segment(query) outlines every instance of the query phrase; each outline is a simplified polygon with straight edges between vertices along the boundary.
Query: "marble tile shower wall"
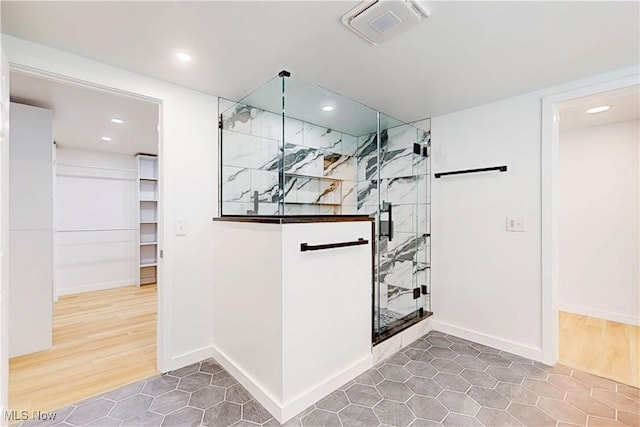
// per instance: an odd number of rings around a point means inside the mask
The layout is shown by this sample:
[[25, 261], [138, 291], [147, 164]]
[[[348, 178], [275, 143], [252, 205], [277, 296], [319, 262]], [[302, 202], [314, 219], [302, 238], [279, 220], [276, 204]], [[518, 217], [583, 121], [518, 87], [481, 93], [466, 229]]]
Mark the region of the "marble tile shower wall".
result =
[[[284, 127], [285, 149], [284, 161], [285, 177], [285, 214], [345, 214], [356, 213], [356, 163], [357, 137], [290, 118], [286, 118]], [[244, 214], [253, 209], [253, 193], [258, 192], [259, 214], [278, 214], [278, 192], [280, 161], [279, 151], [282, 143], [282, 116], [270, 112], [220, 99], [220, 110], [223, 114], [222, 187], [224, 214]]]
[[429, 204], [430, 200], [429, 159], [413, 152], [414, 142], [424, 146], [429, 140], [431, 134], [407, 124], [381, 131], [380, 160], [377, 155], [377, 133], [362, 136], [358, 138], [357, 161], [357, 203], [358, 213], [375, 213], [379, 199], [393, 204], [394, 238], [390, 241], [383, 239], [379, 244], [380, 260], [378, 267], [380, 273], [380, 306], [402, 314], [407, 314], [416, 310], [417, 305], [412, 296], [412, 288], [422, 285], [430, 286], [429, 279], [430, 240], [427, 236], [430, 232]]

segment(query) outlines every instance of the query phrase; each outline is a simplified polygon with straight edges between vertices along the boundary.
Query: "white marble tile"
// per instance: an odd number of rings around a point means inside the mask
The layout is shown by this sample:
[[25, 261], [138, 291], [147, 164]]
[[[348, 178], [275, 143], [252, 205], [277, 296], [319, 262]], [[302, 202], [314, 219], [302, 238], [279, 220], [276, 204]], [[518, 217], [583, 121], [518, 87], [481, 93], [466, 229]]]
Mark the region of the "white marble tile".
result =
[[332, 153], [325, 153], [323, 157], [324, 176], [344, 180], [355, 180], [356, 176], [356, 162], [354, 157]]
[[226, 166], [231, 166], [255, 169], [267, 169], [272, 167], [278, 161], [279, 149], [278, 142], [264, 139], [245, 134], [223, 130], [222, 135], [223, 146], [222, 155], [222, 164]]
[[254, 108], [251, 109], [251, 134], [258, 137], [279, 141], [282, 141], [282, 117], [281, 115]]
[[351, 156], [355, 156], [357, 151], [358, 146], [358, 142], [357, 137], [348, 134], [342, 133], [342, 137], [341, 154]]
[[341, 198], [342, 194], [341, 189], [341, 181], [323, 180], [320, 180], [320, 192], [314, 203], [339, 205], [341, 202]]
[[380, 278], [385, 284], [412, 290], [414, 279], [414, 269], [412, 260], [388, 260], [390, 263], [389, 267], [384, 273], [381, 271]]
[[278, 172], [255, 170], [251, 170], [251, 192], [258, 191], [259, 195], [259, 202], [277, 203], [278, 199], [278, 188], [279, 176]]
[[377, 150], [377, 139], [375, 134], [370, 134], [363, 137], [358, 137], [358, 149], [356, 154], [357, 180], [360, 181], [368, 181], [377, 179], [378, 151]]
[[290, 204], [289, 205], [285, 203], [285, 214], [290, 215], [297, 215], [316, 214], [320, 214], [320, 206], [311, 204], [298, 204], [294, 205]]
[[345, 215], [354, 215], [358, 213], [357, 211], [357, 207], [354, 205], [344, 205], [341, 207], [340, 214]]
[[356, 184], [354, 181], [350, 181], [344, 180], [342, 183], [342, 203], [343, 207], [346, 206], [353, 206], [355, 207], [357, 203]]
[[401, 336], [398, 334], [374, 346], [372, 352], [374, 365], [382, 361], [396, 353], [402, 348], [402, 343]]
[[341, 140], [342, 134], [336, 131], [305, 122], [303, 126], [303, 138], [305, 146], [317, 149], [322, 149], [326, 152], [341, 153]]
[[357, 184], [357, 204], [359, 208], [362, 206], [374, 206], [376, 210], [379, 202], [378, 198], [379, 196], [378, 189], [378, 181], [359, 181]]
[[418, 140], [418, 129], [410, 125], [401, 125], [386, 130], [387, 139], [386, 150], [391, 151], [409, 149], [413, 150], [413, 144]]
[[416, 232], [417, 224], [414, 209], [415, 211], [415, 206], [409, 205], [393, 205], [393, 211], [394, 231], [399, 232]]
[[251, 118], [251, 108], [241, 104], [221, 98], [219, 98], [219, 113], [222, 114], [223, 124], [223, 129], [239, 133], [250, 134]]
[[401, 347], [404, 348], [418, 339], [422, 337], [428, 333], [431, 329], [430, 319], [428, 318], [413, 325], [400, 333], [401, 339]]
[[394, 205], [414, 205], [419, 201], [418, 194], [419, 189], [416, 188], [417, 177], [402, 177], [400, 178], [394, 178], [383, 180], [382, 186], [384, 186], [386, 182], [386, 201], [388, 201]]
[[286, 117], [285, 118], [285, 131], [284, 136], [287, 143], [298, 145], [303, 145], [303, 123], [302, 121]]
[[223, 202], [251, 202], [251, 197], [250, 170], [245, 168], [241, 168], [226, 166], [222, 166], [222, 198]]
[[377, 210], [377, 205], [361, 205], [363, 206], [358, 205], [357, 209], [357, 213], [360, 214], [369, 215], [373, 214], [378, 211]]
[[[254, 207], [253, 203], [243, 202], [223, 202], [223, 214], [228, 215], [249, 215], [247, 211], [252, 211]], [[258, 213], [260, 215], [278, 215], [278, 203], [260, 203]]]
[[418, 301], [413, 299], [413, 294], [411, 288], [398, 287], [389, 285], [388, 290], [389, 295], [388, 298], [388, 309], [404, 315], [410, 314], [411, 313], [418, 309]]
[[252, 210], [254, 204], [246, 202], [223, 202], [222, 211], [223, 215], [247, 215], [247, 211]]
[[321, 151], [308, 147], [298, 145], [288, 144], [285, 147], [285, 170], [287, 173], [304, 175], [316, 177], [324, 177], [324, 158]]
[[414, 158], [418, 156], [413, 153], [412, 147], [407, 149], [393, 150], [387, 150], [382, 153], [380, 169], [381, 169], [380, 176], [383, 178], [391, 178], [413, 176], [413, 166]]

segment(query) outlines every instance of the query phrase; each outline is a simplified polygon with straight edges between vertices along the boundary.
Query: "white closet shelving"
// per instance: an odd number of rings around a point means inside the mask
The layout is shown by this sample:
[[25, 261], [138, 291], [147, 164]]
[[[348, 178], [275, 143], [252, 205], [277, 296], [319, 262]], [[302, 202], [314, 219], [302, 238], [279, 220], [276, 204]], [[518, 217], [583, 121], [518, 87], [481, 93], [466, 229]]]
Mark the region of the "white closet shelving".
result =
[[138, 217], [139, 225], [138, 240], [139, 244], [138, 257], [139, 272], [138, 277], [137, 284], [142, 285], [156, 283], [157, 277], [158, 247], [158, 160], [156, 156], [139, 154], [137, 155], [139, 190], [138, 194], [139, 202], [139, 213]]

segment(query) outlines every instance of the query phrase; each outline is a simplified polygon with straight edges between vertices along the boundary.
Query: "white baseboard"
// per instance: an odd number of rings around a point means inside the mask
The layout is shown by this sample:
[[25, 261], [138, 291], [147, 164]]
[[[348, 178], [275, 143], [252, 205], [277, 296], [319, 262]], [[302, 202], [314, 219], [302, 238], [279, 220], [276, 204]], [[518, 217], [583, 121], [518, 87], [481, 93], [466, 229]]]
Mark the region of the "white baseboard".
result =
[[282, 418], [279, 422], [284, 423], [296, 415], [335, 390], [364, 372], [373, 366], [372, 357], [370, 353], [369, 355], [356, 362], [342, 371], [320, 384], [317, 384], [315, 388], [309, 390], [305, 393], [285, 403], [282, 409]]
[[372, 359], [370, 355], [355, 363], [339, 373], [294, 399], [284, 403], [267, 391], [264, 388], [260, 383], [241, 369], [222, 352], [212, 348], [213, 356], [218, 362], [224, 368], [245, 388], [252, 394], [254, 398], [272, 414], [278, 422], [284, 423], [325, 396], [362, 373], [372, 367]]
[[214, 357], [214, 351], [211, 346], [207, 346], [193, 351], [175, 356], [171, 358], [169, 369], [167, 371], [172, 371], [209, 358]]
[[561, 303], [558, 305], [559, 311], [562, 311], [586, 316], [595, 318], [602, 319], [635, 326], [640, 326], [640, 316], [636, 316], [625, 314], [612, 312], [589, 307]]
[[110, 289], [115, 288], [135, 285], [135, 279], [131, 278], [133, 279], [128, 280], [124, 280], [111, 282], [91, 284], [89, 285], [77, 287], [56, 289], [55, 300], [60, 296], [75, 294], [94, 291]]
[[468, 329], [459, 327], [443, 322], [438, 321], [434, 319], [431, 323], [432, 329], [449, 334], [478, 343], [534, 360], [538, 361], [542, 361], [542, 349], [528, 346], [518, 343], [493, 336]]
[[278, 420], [282, 417], [281, 401], [270, 393], [265, 391], [263, 386], [262, 386], [251, 376], [238, 367], [226, 354], [211, 346], [213, 356], [220, 365], [232, 375], [243, 387], [248, 390], [258, 402]]

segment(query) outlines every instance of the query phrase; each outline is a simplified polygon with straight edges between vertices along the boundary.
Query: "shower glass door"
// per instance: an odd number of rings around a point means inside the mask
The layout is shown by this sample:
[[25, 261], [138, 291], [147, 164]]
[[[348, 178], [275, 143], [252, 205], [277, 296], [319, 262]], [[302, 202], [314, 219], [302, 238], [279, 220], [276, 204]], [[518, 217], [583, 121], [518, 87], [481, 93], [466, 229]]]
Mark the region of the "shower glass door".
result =
[[428, 209], [426, 203], [428, 177], [427, 172], [428, 159], [424, 147], [426, 133], [413, 126], [404, 123], [380, 113], [377, 149], [377, 159], [375, 181], [377, 197], [377, 225], [378, 229], [376, 274], [377, 278], [376, 300], [374, 318], [374, 340], [380, 340], [406, 327], [407, 323], [422, 318], [425, 313], [425, 298], [428, 292], [427, 281], [427, 248], [428, 240], [426, 226]]

